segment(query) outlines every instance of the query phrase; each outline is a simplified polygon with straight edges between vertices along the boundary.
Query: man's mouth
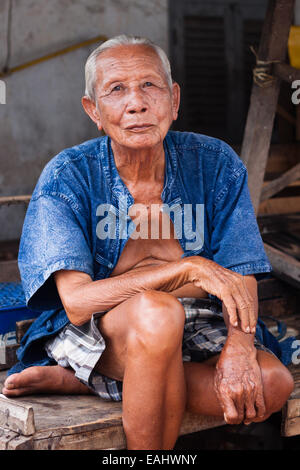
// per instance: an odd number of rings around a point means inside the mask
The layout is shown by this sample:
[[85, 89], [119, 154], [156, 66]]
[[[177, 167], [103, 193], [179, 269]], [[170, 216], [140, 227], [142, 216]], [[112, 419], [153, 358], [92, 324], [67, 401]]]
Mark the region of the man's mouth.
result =
[[126, 126], [126, 130], [128, 130], [136, 132], [143, 131], [149, 129], [151, 127], [153, 127], [153, 125], [148, 123], [143, 123], [141, 124], [134, 124], [127, 127]]

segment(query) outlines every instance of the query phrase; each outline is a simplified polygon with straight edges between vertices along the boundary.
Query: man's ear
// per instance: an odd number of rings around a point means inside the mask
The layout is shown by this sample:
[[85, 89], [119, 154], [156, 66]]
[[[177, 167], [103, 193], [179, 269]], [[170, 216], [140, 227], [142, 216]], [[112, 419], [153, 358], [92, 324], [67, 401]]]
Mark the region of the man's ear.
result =
[[176, 120], [178, 116], [178, 112], [180, 103], [180, 87], [178, 83], [177, 82], [173, 82], [172, 87], [172, 102], [173, 116], [173, 120]]
[[96, 123], [98, 130], [102, 131], [102, 126], [99, 112], [95, 104], [89, 97], [85, 96], [83, 96], [81, 101], [83, 107], [85, 111], [92, 120]]

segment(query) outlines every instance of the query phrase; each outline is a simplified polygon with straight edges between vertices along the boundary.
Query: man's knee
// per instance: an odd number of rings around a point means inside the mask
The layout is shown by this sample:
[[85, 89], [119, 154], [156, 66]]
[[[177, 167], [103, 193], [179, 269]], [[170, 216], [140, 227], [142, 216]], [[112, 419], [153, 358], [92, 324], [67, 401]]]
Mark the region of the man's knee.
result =
[[280, 411], [288, 399], [294, 388], [294, 381], [292, 376], [288, 370], [283, 364], [278, 361], [271, 361], [264, 366], [261, 366], [264, 393], [266, 408], [266, 415], [270, 416], [269, 415], [275, 412]]
[[151, 290], [135, 295], [135, 304], [128, 316], [129, 323], [127, 343], [128, 347], [128, 353], [132, 349], [141, 348], [146, 350], [151, 354], [158, 354], [172, 352], [181, 344], [185, 319], [185, 313], [182, 304], [173, 296], [167, 293], [158, 291]]

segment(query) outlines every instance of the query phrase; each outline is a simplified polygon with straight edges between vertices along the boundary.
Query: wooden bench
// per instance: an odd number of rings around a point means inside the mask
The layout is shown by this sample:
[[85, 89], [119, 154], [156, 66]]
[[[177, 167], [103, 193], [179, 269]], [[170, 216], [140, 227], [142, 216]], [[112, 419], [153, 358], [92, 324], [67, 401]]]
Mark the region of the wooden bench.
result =
[[[121, 420], [122, 408], [122, 403], [107, 401], [95, 396], [85, 395], [41, 395], [27, 396], [9, 399], [0, 394], [0, 450], [30, 449], [39, 450], [79, 450], [126, 449], [126, 442]], [[186, 413], [180, 431], [181, 435], [224, 425], [224, 421], [218, 418], [197, 415], [190, 413]], [[0, 384], [1, 388], [6, 376], [4, 370], [0, 375]]]

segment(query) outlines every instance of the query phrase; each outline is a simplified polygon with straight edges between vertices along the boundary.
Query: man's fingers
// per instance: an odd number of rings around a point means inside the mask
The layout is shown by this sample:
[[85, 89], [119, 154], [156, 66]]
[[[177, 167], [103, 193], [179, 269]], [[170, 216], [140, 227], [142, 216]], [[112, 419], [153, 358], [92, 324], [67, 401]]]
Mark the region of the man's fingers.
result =
[[254, 309], [253, 302], [250, 301], [250, 297], [249, 293], [245, 289], [243, 281], [239, 279], [239, 280], [232, 283], [232, 295], [236, 304], [240, 320], [241, 328], [245, 333], [251, 333], [251, 324], [252, 316], [251, 309], [255, 310]]
[[255, 399], [255, 393], [254, 395], [255, 388], [255, 384], [251, 381], [250, 380], [244, 385], [245, 403], [245, 408], [246, 410], [245, 415], [246, 419], [244, 420], [245, 424], [250, 424], [251, 421], [255, 418], [256, 418]]
[[240, 392], [236, 393], [233, 399], [238, 413], [238, 415], [236, 423], [237, 424], [241, 423], [243, 421], [245, 414], [245, 400], [243, 390]]
[[234, 326], [238, 326], [238, 320], [240, 320], [240, 325], [242, 330], [246, 333], [250, 333], [255, 327], [255, 319], [254, 304], [251, 300], [250, 294], [244, 288], [243, 295], [241, 293], [243, 285], [239, 290], [238, 284], [242, 283], [239, 281], [237, 285], [237, 283], [232, 281], [229, 286], [223, 289], [222, 296], [222, 300], [224, 303], [228, 313], [230, 323]]
[[238, 319], [237, 308], [236, 303], [233, 298], [232, 295], [227, 292], [225, 292], [222, 296], [222, 301], [223, 301], [228, 313], [230, 323], [237, 328], [238, 324]]
[[238, 412], [236, 408], [232, 399], [226, 394], [222, 394], [222, 405], [224, 413], [224, 418], [227, 424], [236, 424], [238, 417]]
[[266, 412], [265, 399], [264, 401], [263, 391], [261, 387], [261, 390], [258, 391], [257, 394], [255, 402], [256, 407], [257, 411], [257, 416], [258, 418], [262, 418], [265, 416]]
[[244, 298], [245, 298], [248, 306], [248, 311], [249, 323], [250, 331], [251, 333], [255, 333], [257, 320], [256, 316], [254, 300], [251, 295], [247, 286], [244, 279], [244, 275], [241, 279], [240, 277], [241, 280], [238, 285], [243, 299]]

